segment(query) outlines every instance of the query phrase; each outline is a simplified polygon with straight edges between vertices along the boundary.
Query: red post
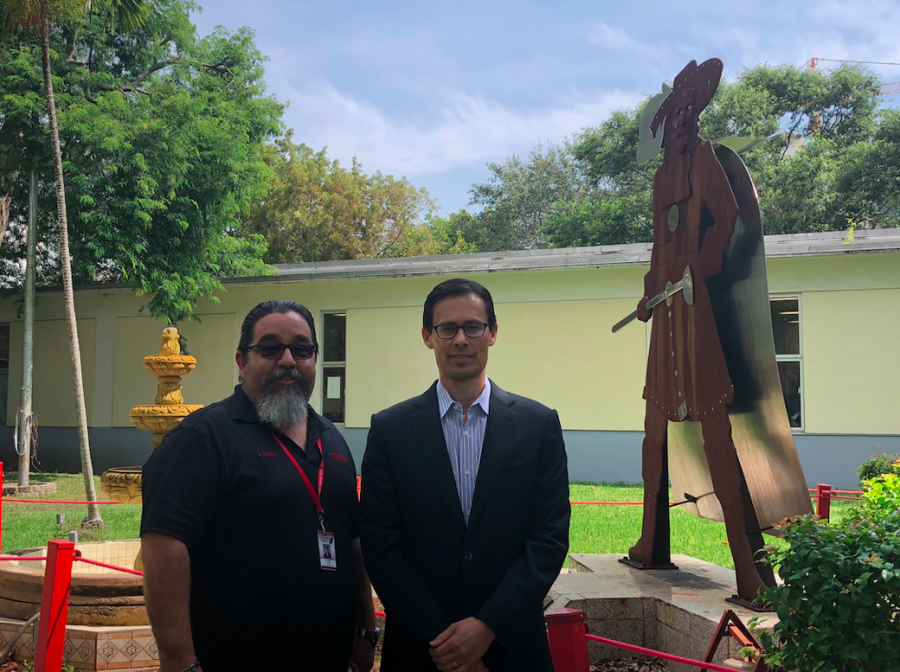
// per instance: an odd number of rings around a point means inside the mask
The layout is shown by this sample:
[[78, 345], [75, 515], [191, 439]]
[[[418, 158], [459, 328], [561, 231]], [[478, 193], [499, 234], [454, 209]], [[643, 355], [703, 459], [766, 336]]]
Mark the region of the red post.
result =
[[65, 635], [75, 544], [69, 541], [49, 541], [43, 587], [37, 643], [35, 655], [35, 672], [60, 672], [62, 664]]
[[545, 615], [554, 672], [589, 672], [589, 664], [586, 634], [587, 630], [586, 615], [583, 611], [564, 608]]
[[819, 518], [826, 521], [830, 519], [830, 510], [832, 490], [831, 486], [826, 484], [818, 484], [816, 493], [817, 501], [817, 506], [816, 511]]
[[2, 512], [3, 490], [2, 485], [5, 479], [5, 475], [3, 469], [3, 462], [0, 462], [0, 551], [2, 551], [2, 525], [3, 521]]

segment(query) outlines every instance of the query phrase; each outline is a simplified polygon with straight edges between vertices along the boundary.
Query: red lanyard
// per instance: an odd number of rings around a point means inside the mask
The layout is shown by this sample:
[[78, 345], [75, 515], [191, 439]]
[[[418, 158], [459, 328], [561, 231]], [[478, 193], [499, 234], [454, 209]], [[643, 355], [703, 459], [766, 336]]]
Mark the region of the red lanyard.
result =
[[318, 474], [318, 492], [316, 492], [307, 476], [294, 457], [279, 438], [273, 434], [273, 436], [277, 442], [291, 461], [301, 476], [305, 484], [315, 506], [322, 531], [325, 531], [323, 512], [320, 497], [323, 485], [324, 477], [324, 455], [321, 438], [317, 442], [317, 447], [321, 455], [321, 459]]

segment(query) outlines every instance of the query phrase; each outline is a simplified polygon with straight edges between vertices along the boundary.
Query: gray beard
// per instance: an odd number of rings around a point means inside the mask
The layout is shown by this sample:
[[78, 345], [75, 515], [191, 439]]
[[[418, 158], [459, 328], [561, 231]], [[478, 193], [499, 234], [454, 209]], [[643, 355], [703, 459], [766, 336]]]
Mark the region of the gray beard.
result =
[[259, 419], [263, 422], [279, 428], [289, 428], [304, 424], [308, 418], [307, 401], [293, 390], [289, 389], [278, 391], [269, 389], [264, 393], [257, 404], [256, 408]]
[[[306, 382], [298, 372], [287, 370], [279, 370], [268, 376], [265, 382], [265, 389], [256, 405], [257, 415], [261, 421], [282, 429], [298, 426], [306, 423], [308, 416]], [[276, 381], [286, 378], [290, 378], [298, 381], [293, 385], [285, 386]]]

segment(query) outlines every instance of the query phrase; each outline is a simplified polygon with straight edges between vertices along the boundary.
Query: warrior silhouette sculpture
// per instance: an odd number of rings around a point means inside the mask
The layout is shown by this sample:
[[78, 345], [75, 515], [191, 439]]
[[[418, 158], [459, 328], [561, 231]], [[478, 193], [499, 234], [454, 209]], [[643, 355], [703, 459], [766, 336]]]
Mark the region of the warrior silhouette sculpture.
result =
[[653, 244], [650, 268], [644, 279], [644, 295], [638, 304], [638, 319], [647, 322], [652, 316], [645, 303], [682, 279], [689, 266], [694, 288], [692, 305], [681, 292], [654, 308], [644, 397], [646, 401], [645, 434], [642, 450], [644, 501], [641, 539], [629, 551], [630, 564], [644, 568], [671, 568], [668, 499], [667, 431], [669, 422], [699, 422], [713, 489], [723, 511], [728, 541], [734, 558], [739, 598], [753, 600], [767, 585], [775, 585], [773, 570], [759, 561], [763, 540], [733, 440], [728, 408], [735, 395], [705, 281], [723, 270], [723, 254], [728, 248], [739, 210], [732, 188], [710, 142], [700, 140], [699, 114], [714, 96], [724, 67], [720, 59], [710, 59], [699, 65], [693, 60], [679, 73], [649, 126], [654, 138], [661, 132], [664, 161], [655, 174], [653, 197]]

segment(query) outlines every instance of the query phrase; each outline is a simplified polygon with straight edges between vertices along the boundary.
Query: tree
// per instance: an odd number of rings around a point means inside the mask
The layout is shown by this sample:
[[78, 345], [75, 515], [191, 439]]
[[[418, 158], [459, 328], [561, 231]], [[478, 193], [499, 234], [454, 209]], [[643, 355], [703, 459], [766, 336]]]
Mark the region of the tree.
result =
[[[714, 140], [731, 136], [765, 138], [782, 129], [784, 135], [748, 151], [743, 157], [758, 188], [763, 222], [767, 233], [792, 233], [844, 229], [849, 218], [863, 226], [886, 225], [889, 209], [872, 204], [875, 193], [882, 201], [890, 198], [875, 168], [877, 161], [894, 160], [889, 128], [880, 130], [890, 117], [877, 113], [878, 78], [852, 66], [828, 72], [805, 70], [789, 66], [758, 66], [742, 73], [734, 83], [723, 82], [701, 119], [703, 137]], [[615, 112], [597, 127], [584, 129], [571, 150], [592, 187], [584, 202], [557, 203], [543, 229], [552, 245], [561, 246], [651, 241], [652, 231], [648, 226], [653, 178], [659, 159], [642, 166], [637, 163], [636, 154], [643, 103], [632, 110]]]
[[[170, 323], [189, 318], [199, 297], [214, 301], [223, 277], [231, 275], [260, 275], [273, 272], [262, 260], [266, 245], [261, 238], [237, 235], [241, 217], [248, 212], [251, 200], [263, 193], [272, 174], [263, 159], [266, 141], [280, 133], [282, 106], [264, 92], [264, 58], [254, 46], [252, 30], [244, 29], [232, 33], [222, 30], [200, 40], [189, 18], [193, 3], [178, 0], [156, 0], [141, 27], [111, 34], [95, 16], [77, 25], [77, 44], [62, 28], [54, 33], [54, 40], [71, 53], [71, 60], [57, 59], [51, 63], [63, 97], [58, 106], [62, 152], [67, 168], [69, 224], [75, 283], [124, 282], [148, 298], [148, 311]], [[0, 114], [27, 108], [36, 91], [31, 77], [36, 49], [24, 38], [0, 54]], [[24, 246], [24, 212], [13, 201], [11, 228], [0, 251], [0, 283], [19, 287]], [[57, 225], [55, 218], [41, 217], [38, 285], [61, 283], [57, 249], [50, 234]], [[45, 172], [39, 150], [27, 149], [23, 154], [38, 163], [38, 174]], [[0, 153], [8, 148], [10, 137], [0, 132]], [[19, 178], [16, 193], [25, 193], [27, 179]], [[45, 129], [39, 123], [34, 133], [43, 142]]]
[[[16, 25], [29, 27], [39, 24], [42, 60], [42, 69], [55, 173], [59, 230], [60, 251], [66, 319], [68, 328], [82, 466], [87, 499], [96, 503], [96, 492], [89, 443], [78, 337], [74, 304], [74, 296], [69, 249], [64, 177], [51, 68], [50, 22], [68, 23], [75, 20], [79, 12], [85, 9], [82, 3], [71, 0], [8, 0], [2, 7], [3, 32], [10, 33]], [[107, 0], [96, 3], [108, 10], [107, 19], [126, 25], [136, 25], [143, 19], [145, 7], [142, 0]], [[82, 522], [83, 526], [103, 526], [98, 504], [88, 504], [88, 514]]]
[[428, 228], [422, 221], [423, 215], [436, 207], [424, 189], [417, 189], [404, 178], [399, 180], [378, 171], [368, 176], [355, 159], [349, 169], [342, 168], [338, 161], [329, 159], [325, 149], [317, 152], [305, 145], [293, 143], [291, 132], [272, 146], [265, 159], [274, 175], [267, 195], [255, 199], [242, 229], [242, 235], [258, 234], [264, 237], [269, 247], [265, 259], [268, 263], [289, 263], [429, 254], [436, 250]]
[[839, 202], [848, 219], [856, 226], [864, 228], [900, 227], [900, 110], [890, 109], [881, 113], [880, 122], [871, 142], [859, 142], [847, 149], [834, 175], [835, 189], [835, 201]]
[[538, 145], [525, 160], [515, 155], [503, 162], [487, 164], [491, 174], [488, 182], [474, 184], [470, 192], [470, 204], [482, 206], [482, 210], [477, 216], [479, 224], [472, 238], [466, 237], [482, 251], [524, 249], [546, 247], [548, 242], [542, 229], [543, 222], [557, 201], [572, 202], [580, 200], [587, 193], [588, 185], [572, 154], [570, 145], [568, 140], [561, 145]]

